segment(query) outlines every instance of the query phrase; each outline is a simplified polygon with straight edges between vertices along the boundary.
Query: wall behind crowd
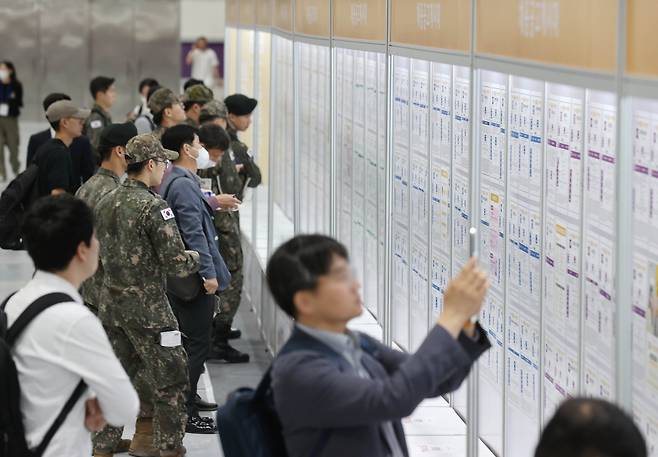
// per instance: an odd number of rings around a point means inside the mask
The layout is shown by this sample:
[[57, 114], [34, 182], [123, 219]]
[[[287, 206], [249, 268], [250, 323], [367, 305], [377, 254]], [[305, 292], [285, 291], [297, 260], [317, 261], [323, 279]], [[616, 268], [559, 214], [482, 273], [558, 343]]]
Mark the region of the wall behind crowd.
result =
[[185, 57], [198, 37], [203, 36], [208, 39], [208, 46], [216, 52], [219, 60], [219, 76], [223, 79], [223, 70], [225, 15], [225, 0], [182, 0], [180, 4], [181, 17], [180, 28], [181, 58], [181, 78], [190, 78], [191, 66], [186, 64]]
[[90, 79], [100, 74], [115, 77], [117, 90], [120, 95], [112, 111], [116, 119], [122, 118], [138, 101], [137, 87], [139, 80], [146, 76], [157, 78], [165, 86], [178, 87], [180, 75], [180, 11], [179, 0], [120, 0], [110, 1], [74, 0], [3, 0], [0, 4], [0, 58], [13, 61], [25, 89], [22, 120], [43, 120], [41, 101], [46, 94], [57, 91], [70, 94], [76, 103], [92, 104], [88, 88]]

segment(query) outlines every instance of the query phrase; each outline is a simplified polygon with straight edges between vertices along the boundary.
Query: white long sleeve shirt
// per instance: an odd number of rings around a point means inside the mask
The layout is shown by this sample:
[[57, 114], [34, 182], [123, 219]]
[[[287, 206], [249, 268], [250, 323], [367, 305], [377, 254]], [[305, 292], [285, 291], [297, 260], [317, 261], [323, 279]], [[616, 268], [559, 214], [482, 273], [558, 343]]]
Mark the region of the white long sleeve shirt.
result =
[[13, 352], [21, 389], [21, 407], [28, 446], [32, 448], [37, 447], [82, 377], [89, 387], [86, 393], [76, 404], [46, 450], [43, 457], [90, 457], [92, 449], [90, 433], [85, 426], [85, 400], [97, 397], [106, 420], [110, 425], [121, 426], [134, 422], [139, 410], [139, 399], [126, 373], [116, 357], [99, 320], [84, 306], [82, 298], [72, 284], [57, 275], [38, 270], [33, 279], [14, 295], [6, 305], [9, 327], [33, 301], [46, 294], [56, 292], [68, 294], [74, 301], [52, 306], [37, 316], [23, 332], [14, 345]]

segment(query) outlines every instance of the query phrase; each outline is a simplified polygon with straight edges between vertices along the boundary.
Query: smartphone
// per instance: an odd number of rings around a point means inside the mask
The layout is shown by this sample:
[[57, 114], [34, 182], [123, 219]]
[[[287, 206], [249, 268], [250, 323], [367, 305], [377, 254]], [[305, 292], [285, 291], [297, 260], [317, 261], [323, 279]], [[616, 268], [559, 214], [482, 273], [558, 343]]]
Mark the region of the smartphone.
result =
[[478, 253], [477, 246], [477, 229], [474, 227], [470, 227], [469, 232], [469, 257], [477, 257]]
[[[478, 251], [477, 246], [477, 229], [474, 227], [470, 227], [469, 232], [469, 254], [470, 258], [475, 257], [477, 262]], [[466, 325], [467, 326], [474, 326], [478, 319], [478, 315], [474, 315]]]

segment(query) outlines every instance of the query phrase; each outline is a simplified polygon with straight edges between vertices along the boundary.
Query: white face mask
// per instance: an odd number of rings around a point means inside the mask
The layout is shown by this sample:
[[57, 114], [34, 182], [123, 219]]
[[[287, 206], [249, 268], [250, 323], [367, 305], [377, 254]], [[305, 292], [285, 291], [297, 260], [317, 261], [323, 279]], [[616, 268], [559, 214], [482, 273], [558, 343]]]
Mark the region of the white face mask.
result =
[[198, 169], [204, 169], [211, 168], [212, 164], [210, 160], [208, 151], [203, 147], [201, 147], [198, 151], [198, 155], [196, 158], [197, 165]]
[[5, 70], [0, 70], [0, 80], [5, 80], [9, 78], [9, 71]]
[[208, 167], [206, 168], [215, 168], [217, 164], [218, 163], [214, 161], [209, 159], [208, 163]]

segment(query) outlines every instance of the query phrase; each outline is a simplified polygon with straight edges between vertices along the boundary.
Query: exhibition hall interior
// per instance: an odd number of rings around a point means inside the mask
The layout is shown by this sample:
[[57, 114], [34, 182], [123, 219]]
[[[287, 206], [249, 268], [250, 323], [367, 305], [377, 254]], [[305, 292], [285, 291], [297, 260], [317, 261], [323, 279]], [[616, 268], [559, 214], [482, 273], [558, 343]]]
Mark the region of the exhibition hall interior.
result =
[[[492, 345], [475, 360], [462, 383], [418, 403], [402, 420], [401, 448], [371, 456], [450, 457], [533, 457], [543, 432], [564, 401], [577, 398], [604, 400], [622, 410], [642, 434], [647, 456], [658, 457], [658, 49], [655, 43], [658, 2], [641, 0], [0, 0], [0, 83], [3, 61], [10, 61], [22, 86], [22, 105], [18, 122], [18, 168], [12, 168], [9, 134], [3, 131], [4, 99], [0, 98], [0, 140], [4, 190], [26, 166], [29, 137], [49, 127], [41, 101], [53, 91], [68, 94], [76, 106], [92, 108], [88, 82], [101, 74], [112, 78], [117, 97], [110, 110], [113, 122], [135, 122], [134, 108], [143, 104], [153, 111], [139, 82], [152, 77], [188, 106], [194, 106], [187, 83], [193, 77], [228, 108], [228, 134], [234, 114], [251, 116], [247, 128], [237, 128], [237, 141], [260, 171], [258, 184], [248, 176], [240, 194], [238, 226], [242, 253], [240, 306], [231, 325], [243, 334], [229, 343], [249, 361], [207, 359], [197, 387], [200, 397], [222, 408], [238, 387], [256, 387], [292, 334], [305, 329], [278, 302], [268, 281], [268, 262], [281, 246], [298, 235], [321, 234], [338, 240], [347, 250], [353, 277], [358, 282], [363, 311], [347, 323], [348, 332], [407, 355], [423, 351], [444, 314], [444, 294], [472, 256], [490, 284], [477, 319], [476, 335]], [[24, 286], [36, 271], [28, 251], [1, 249], [0, 254], [0, 300]], [[223, 421], [214, 411], [201, 411], [201, 417], [217, 419], [218, 433], [185, 433], [184, 442], [189, 457], [246, 455], [222, 447]], [[343, 439], [341, 424], [305, 452], [286, 441], [289, 455], [357, 455], [329, 452], [332, 440]], [[200, 37], [216, 57], [207, 78], [195, 69]], [[233, 93], [258, 101], [247, 114], [232, 110]], [[135, 428], [131, 422], [122, 433], [129, 440]]]

